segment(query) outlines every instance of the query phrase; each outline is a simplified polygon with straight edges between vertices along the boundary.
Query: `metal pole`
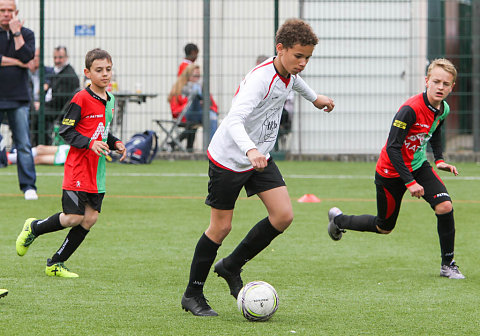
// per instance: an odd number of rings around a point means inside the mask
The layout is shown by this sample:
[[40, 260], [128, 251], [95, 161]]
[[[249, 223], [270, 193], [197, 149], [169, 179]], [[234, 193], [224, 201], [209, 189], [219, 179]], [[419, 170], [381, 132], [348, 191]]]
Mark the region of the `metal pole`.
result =
[[37, 139], [39, 144], [45, 144], [45, 93], [43, 88], [45, 81], [44, 53], [44, 38], [45, 10], [45, 0], [40, 0], [40, 49], [39, 72], [39, 93], [40, 105], [38, 113], [38, 135]]
[[210, 116], [209, 118], [210, 110], [210, 41], [210, 0], [204, 0], [203, 17], [203, 52], [204, 56], [203, 61], [203, 88], [202, 92], [203, 96], [203, 151], [206, 153], [210, 140]]
[[278, 31], [279, 23], [279, 0], [274, 0], [274, 49], [273, 53], [275, 56], [276, 52], [276, 38], [275, 40], [277, 29]]
[[474, 152], [480, 152], [480, 1], [472, 1], [472, 32], [471, 36], [472, 40], [472, 115], [473, 118], [472, 123], [473, 145]]

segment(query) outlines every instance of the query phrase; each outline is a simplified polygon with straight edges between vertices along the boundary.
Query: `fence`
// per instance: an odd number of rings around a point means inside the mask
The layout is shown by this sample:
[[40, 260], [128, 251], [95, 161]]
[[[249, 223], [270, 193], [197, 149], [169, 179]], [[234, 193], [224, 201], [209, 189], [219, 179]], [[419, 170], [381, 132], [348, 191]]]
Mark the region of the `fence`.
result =
[[[276, 7], [280, 24], [288, 17], [302, 17], [310, 23], [321, 40], [302, 76], [317, 92], [333, 97], [336, 103], [335, 111], [329, 114], [318, 111], [309, 103], [296, 97], [293, 127], [285, 148], [293, 153], [313, 154], [334, 153], [378, 153], [385, 141], [393, 115], [404, 100], [423, 89], [425, 68], [429, 59], [440, 56], [450, 57], [458, 67], [459, 75], [455, 91], [449, 99], [453, 112], [447, 125], [446, 143], [448, 151], [473, 150], [474, 137], [478, 137], [478, 106], [474, 107], [480, 90], [474, 79], [478, 77], [478, 52], [472, 48], [472, 41], [479, 40], [477, 16], [471, 14], [479, 1], [435, 0], [353, 0], [349, 1], [303, 0], [210, 0], [210, 91], [219, 105], [220, 121], [226, 115], [234, 92], [243, 76], [254, 66], [258, 54], [272, 55], [274, 51], [275, 15]], [[54, 1], [44, 1], [44, 63], [51, 66], [53, 50], [56, 45], [67, 45], [71, 63], [79, 76], [83, 80], [83, 62], [86, 51], [98, 46], [110, 51], [114, 60], [114, 70], [119, 92], [132, 94], [139, 91], [157, 96], [146, 98], [144, 103], [127, 103], [123, 123], [124, 140], [139, 131], [155, 128], [152, 119], [169, 119], [171, 115], [166, 97], [175, 80], [178, 66], [183, 57], [183, 46], [191, 41], [201, 48], [197, 64], [203, 65], [204, 0], [152, 0]], [[25, 26], [33, 29], [40, 45], [40, 0], [19, 0], [19, 15], [25, 22]]]

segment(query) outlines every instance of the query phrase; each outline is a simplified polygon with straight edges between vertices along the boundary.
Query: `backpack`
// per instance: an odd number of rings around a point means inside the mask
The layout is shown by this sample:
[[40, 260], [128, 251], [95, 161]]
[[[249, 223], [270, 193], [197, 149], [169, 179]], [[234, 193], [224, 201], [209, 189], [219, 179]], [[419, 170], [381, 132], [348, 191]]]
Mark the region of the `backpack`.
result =
[[147, 164], [151, 163], [157, 152], [158, 148], [158, 139], [157, 135], [154, 131], [148, 130], [147, 131], [133, 135], [131, 139], [125, 144], [126, 150], [126, 157], [123, 163], [140, 164]]
[[1, 134], [0, 135], [0, 168], [9, 166], [8, 165], [8, 161], [6, 149], [6, 145]]

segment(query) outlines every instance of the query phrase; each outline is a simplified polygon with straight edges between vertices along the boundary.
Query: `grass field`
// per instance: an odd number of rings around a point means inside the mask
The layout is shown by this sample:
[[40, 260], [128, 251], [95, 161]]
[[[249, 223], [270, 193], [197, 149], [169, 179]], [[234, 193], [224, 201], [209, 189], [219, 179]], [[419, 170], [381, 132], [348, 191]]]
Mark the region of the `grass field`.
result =
[[[241, 316], [225, 282], [211, 273], [205, 288], [206, 297], [220, 316], [213, 318], [199, 318], [181, 310], [180, 300], [188, 279], [189, 267], [195, 244], [209, 223], [209, 209], [205, 204], [208, 165], [206, 161], [156, 161], [148, 166], [108, 164], [107, 194], [99, 220], [82, 245], [66, 264], [81, 277], [77, 279], [49, 278], [44, 273], [46, 260], [58, 249], [67, 232], [63, 231], [41, 236], [22, 259], [15, 254], [15, 239], [27, 217], [43, 218], [61, 210], [62, 167], [37, 167], [39, 200], [27, 202], [19, 191], [15, 165], [0, 170], [0, 288], [9, 288], [10, 294], [0, 300], [0, 335], [367, 335], [478, 335], [480, 331], [480, 270], [478, 259], [480, 252], [478, 220], [480, 216], [480, 167], [476, 164], [457, 164], [461, 174], [455, 178], [444, 172], [440, 172], [454, 200], [457, 232], [456, 259], [467, 280], [452, 280], [439, 277], [440, 259], [435, 217], [426, 202], [406, 196], [395, 232], [387, 236], [348, 231], [340, 242], [331, 241], [326, 231], [328, 209], [336, 205], [349, 214], [376, 213], [373, 163], [305, 162], [277, 162], [287, 182], [295, 213], [293, 225], [256, 258], [247, 264], [242, 274], [244, 281], [263, 280], [272, 284], [279, 293], [280, 307], [272, 319], [264, 323], [250, 323]], [[246, 199], [243, 193], [237, 204], [232, 231], [219, 250], [217, 259], [226, 256], [253, 225], [267, 214], [257, 197]], [[322, 199], [321, 203], [298, 203], [297, 199], [308, 192]]]

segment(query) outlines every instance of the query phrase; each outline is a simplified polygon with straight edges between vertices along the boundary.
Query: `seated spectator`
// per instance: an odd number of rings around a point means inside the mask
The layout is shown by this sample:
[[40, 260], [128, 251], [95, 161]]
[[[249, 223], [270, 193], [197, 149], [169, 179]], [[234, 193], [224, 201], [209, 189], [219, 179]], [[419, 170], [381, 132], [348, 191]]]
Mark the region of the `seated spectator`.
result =
[[51, 136], [53, 129], [53, 125], [55, 121], [63, 116], [63, 109], [67, 106], [76, 90], [80, 87], [79, 79], [75, 71], [68, 61], [67, 47], [59, 46], [54, 49], [54, 72], [49, 79], [50, 83], [46, 95], [46, 117], [45, 115], [47, 138], [47, 143], [51, 144], [52, 140]]
[[[70, 146], [68, 145], [52, 146], [43, 145], [39, 145], [32, 148], [32, 154], [34, 158], [34, 163], [37, 165], [64, 165]], [[15, 164], [17, 161], [17, 155], [16, 151], [7, 153], [7, 157], [10, 164]]]
[[177, 73], [177, 77], [181, 75], [181, 74], [185, 69], [188, 65], [193, 64], [196, 60], [198, 56], [199, 51], [198, 47], [194, 44], [190, 43], [186, 45], [184, 49], [185, 53], [185, 57], [179, 66], [178, 72]]
[[[179, 140], [187, 139], [187, 151], [192, 152], [197, 126], [202, 124], [203, 108], [203, 102], [202, 87], [200, 83], [200, 66], [192, 64], [186, 67], [173, 86], [168, 97], [173, 117], [175, 120], [181, 112], [186, 108], [188, 102], [188, 98], [192, 93], [194, 96], [194, 100], [189, 107], [182, 122], [185, 123], [185, 129], [180, 136]], [[212, 96], [210, 96], [211, 105], [210, 108], [210, 140], [216, 130], [217, 126], [217, 119], [218, 107]]]

